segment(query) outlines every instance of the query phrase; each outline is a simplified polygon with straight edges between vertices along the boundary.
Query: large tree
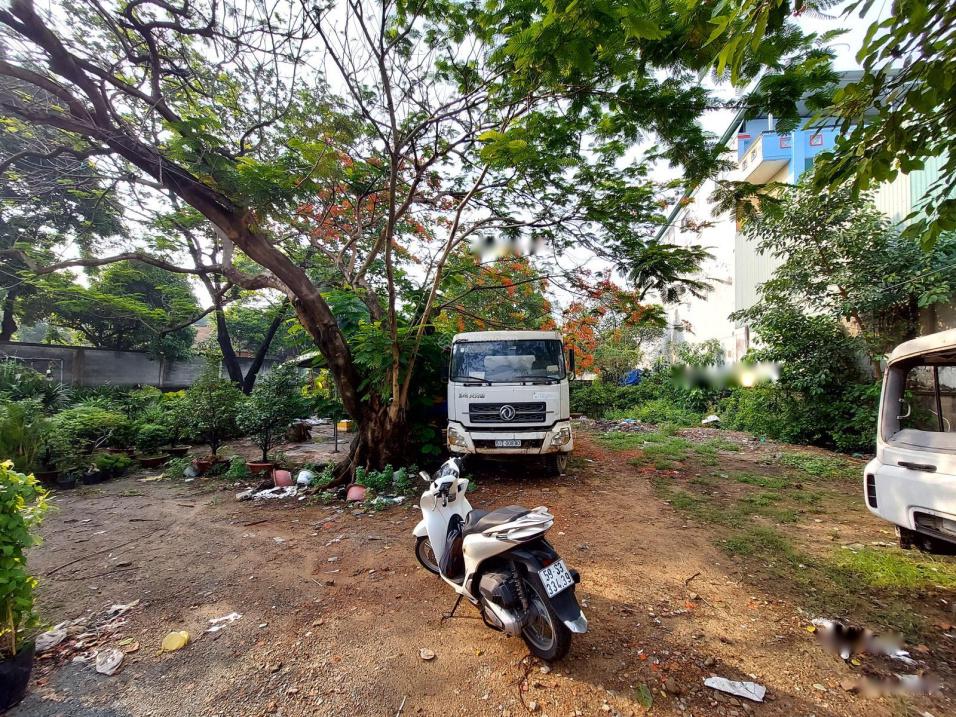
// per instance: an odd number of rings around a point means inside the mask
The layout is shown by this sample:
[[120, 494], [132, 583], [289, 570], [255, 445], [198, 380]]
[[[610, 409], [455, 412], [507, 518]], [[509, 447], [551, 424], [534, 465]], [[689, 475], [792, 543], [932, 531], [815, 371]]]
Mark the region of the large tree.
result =
[[[577, 244], [610, 254], [635, 234], [649, 234], [659, 217], [661, 186], [650, 179], [650, 159], [659, 158], [684, 166], [694, 181], [719, 165], [712, 140], [696, 121], [714, 102], [697, 77], [718, 59], [707, 45], [710, 11], [691, 1], [587, 10], [593, 17], [579, 24], [580, 4], [555, 5], [543, 13], [538, 2], [511, 0], [494, 5], [432, 0], [410, 2], [344, 0], [332, 10], [309, 5], [138, 0], [113, 7], [98, 0], [64, 0], [53, 14], [40, 14], [30, 0], [15, 0], [0, 15], [7, 52], [0, 60], [0, 111], [9, 116], [64, 132], [135, 192], [153, 190], [153, 200], [138, 203], [140, 212], [164, 199], [180, 201], [202, 216], [223, 243], [217, 260], [197, 266], [145, 249], [68, 260], [37, 271], [135, 258], [179, 273], [215, 274], [244, 289], [271, 288], [284, 293], [326, 360], [346, 410], [358, 420], [359, 430], [344, 468], [386, 463], [401, 452], [420, 351], [426, 345], [448, 262], [469, 243], [504, 237], [518, 248], [546, 246], [553, 254]], [[766, 43], [735, 78], [743, 84], [765, 67], [786, 68], [811, 51], [792, 25], [769, 29]], [[348, 290], [364, 302], [370, 321], [347, 335], [328, 301], [329, 289]], [[629, 144], [648, 136], [658, 142], [646, 161], [628, 161]], [[234, 259], [242, 253], [255, 268], [245, 272]], [[336, 75], [330, 92], [317, 67]]]

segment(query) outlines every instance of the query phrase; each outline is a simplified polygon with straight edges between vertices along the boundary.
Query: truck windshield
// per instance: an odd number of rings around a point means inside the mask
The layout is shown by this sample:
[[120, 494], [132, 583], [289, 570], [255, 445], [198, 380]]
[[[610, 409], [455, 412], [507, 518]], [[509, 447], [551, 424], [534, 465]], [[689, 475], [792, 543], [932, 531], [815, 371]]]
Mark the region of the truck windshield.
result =
[[451, 367], [451, 380], [457, 382], [479, 381], [497, 383], [532, 381], [549, 382], [562, 380], [565, 376], [564, 359], [561, 342], [557, 340], [499, 340], [459, 342], [454, 344]]

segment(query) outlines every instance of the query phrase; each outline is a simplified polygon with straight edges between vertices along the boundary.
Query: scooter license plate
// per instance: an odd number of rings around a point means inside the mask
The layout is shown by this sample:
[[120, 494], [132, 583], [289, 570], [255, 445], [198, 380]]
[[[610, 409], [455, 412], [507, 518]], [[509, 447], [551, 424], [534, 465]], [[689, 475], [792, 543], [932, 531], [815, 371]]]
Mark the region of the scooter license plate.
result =
[[496, 439], [494, 443], [496, 448], [521, 448], [521, 439]]
[[574, 582], [572, 575], [565, 565], [562, 559], [539, 571], [538, 574], [541, 581], [545, 588], [548, 597], [552, 597], [564, 590], [572, 586]]

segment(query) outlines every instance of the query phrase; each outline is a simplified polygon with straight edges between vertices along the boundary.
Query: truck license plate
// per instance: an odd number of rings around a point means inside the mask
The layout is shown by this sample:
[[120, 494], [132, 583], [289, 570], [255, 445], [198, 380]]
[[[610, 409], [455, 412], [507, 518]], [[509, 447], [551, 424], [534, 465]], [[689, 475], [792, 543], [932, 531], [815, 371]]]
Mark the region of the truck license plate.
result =
[[540, 570], [538, 574], [545, 589], [549, 597], [553, 597], [573, 584], [573, 577], [570, 572], [566, 567], [562, 559]]
[[496, 439], [494, 443], [496, 448], [521, 448], [521, 439]]

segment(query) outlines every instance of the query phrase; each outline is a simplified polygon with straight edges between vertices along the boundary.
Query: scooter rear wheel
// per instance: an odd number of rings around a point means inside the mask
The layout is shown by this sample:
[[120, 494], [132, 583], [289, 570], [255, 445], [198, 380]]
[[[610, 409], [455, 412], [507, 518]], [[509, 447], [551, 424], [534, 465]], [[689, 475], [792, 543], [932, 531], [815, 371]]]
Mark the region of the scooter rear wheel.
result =
[[425, 569], [435, 574], [439, 574], [439, 567], [434, 553], [427, 536], [417, 538], [415, 549], [416, 558]]
[[522, 631], [522, 636], [533, 654], [541, 659], [549, 662], [562, 659], [569, 651], [572, 636], [570, 631], [553, 609], [547, 595], [537, 581], [525, 579], [524, 584], [529, 603], [530, 620]]

